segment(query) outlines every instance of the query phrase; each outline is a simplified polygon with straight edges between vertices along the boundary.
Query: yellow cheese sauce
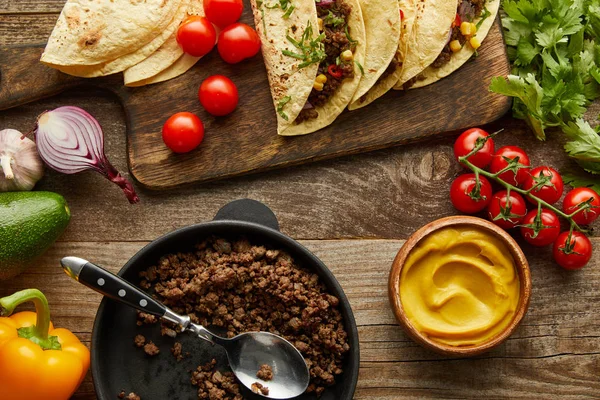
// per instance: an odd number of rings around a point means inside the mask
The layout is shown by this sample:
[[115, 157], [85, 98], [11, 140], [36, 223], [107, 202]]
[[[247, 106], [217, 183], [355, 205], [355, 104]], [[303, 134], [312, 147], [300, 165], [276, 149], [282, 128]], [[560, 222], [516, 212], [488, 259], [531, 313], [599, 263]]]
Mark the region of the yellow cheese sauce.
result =
[[513, 257], [505, 244], [490, 233], [472, 227], [447, 227], [432, 233], [427, 236], [410, 252], [402, 269], [399, 286], [400, 298], [405, 313], [415, 328], [432, 340], [452, 346], [470, 346], [484, 343], [503, 331], [510, 323], [517, 310], [520, 294], [520, 284]]

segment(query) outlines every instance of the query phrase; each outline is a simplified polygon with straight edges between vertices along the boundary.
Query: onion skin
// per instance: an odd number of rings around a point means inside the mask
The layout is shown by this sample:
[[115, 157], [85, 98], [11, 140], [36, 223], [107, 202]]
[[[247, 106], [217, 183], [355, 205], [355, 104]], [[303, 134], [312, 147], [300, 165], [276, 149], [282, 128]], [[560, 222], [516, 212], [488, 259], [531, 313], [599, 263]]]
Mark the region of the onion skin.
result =
[[5, 129], [0, 131], [0, 192], [17, 191], [27, 191], [31, 190], [43, 175], [44, 171], [43, 163], [37, 151], [35, 143], [20, 132], [13, 129]]
[[81, 108], [72, 106], [64, 106], [44, 113], [39, 116], [36, 127], [34, 131], [40, 157], [48, 167], [65, 174], [73, 174], [87, 170], [93, 170], [103, 175], [122, 189], [130, 203], [137, 203], [139, 199], [132, 184], [123, 177], [110, 163], [104, 154], [104, 137], [99, 123], [91, 115]]

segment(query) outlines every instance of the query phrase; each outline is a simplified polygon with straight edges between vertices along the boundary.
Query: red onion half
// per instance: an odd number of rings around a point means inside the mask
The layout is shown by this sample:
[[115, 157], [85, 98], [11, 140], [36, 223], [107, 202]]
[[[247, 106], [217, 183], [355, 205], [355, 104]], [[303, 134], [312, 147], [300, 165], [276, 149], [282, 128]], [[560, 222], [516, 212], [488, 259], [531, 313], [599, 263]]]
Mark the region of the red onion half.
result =
[[104, 152], [104, 143], [103, 133], [99, 124], [91, 115], [81, 108], [72, 106], [64, 106], [51, 111], [47, 111], [40, 115], [34, 132], [39, 155], [49, 167], [59, 172], [67, 174], [73, 174], [90, 169], [100, 173], [121, 188], [127, 197], [130, 203], [137, 203], [139, 199], [131, 183], [121, 176], [117, 170], [113, 167], [107, 159]]

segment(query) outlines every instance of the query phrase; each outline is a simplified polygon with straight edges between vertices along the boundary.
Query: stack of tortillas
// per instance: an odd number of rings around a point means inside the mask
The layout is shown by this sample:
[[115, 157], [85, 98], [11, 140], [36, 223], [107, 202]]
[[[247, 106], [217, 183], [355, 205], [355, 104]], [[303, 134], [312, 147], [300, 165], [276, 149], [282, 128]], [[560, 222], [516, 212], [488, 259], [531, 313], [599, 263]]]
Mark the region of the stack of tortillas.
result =
[[183, 74], [197, 62], [200, 58], [184, 54], [176, 40], [177, 29], [182, 21], [189, 15], [203, 15], [202, 1], [198, 0], [67, 0], [41, 58], [41, 62], [70, 75], [89, 78], [123, 72], [125, 84], [129, 86], [139, 86], [164, 81]]

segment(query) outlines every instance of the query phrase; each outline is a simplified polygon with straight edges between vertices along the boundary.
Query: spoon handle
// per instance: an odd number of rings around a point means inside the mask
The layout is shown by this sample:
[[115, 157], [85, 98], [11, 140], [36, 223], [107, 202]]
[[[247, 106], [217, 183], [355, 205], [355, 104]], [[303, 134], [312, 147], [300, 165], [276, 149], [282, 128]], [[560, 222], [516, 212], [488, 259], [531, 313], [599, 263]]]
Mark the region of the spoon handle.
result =
[[66, 257], [61, 260], [61, 264], [67, 275], [88, 287], [112, 299], [126, 304], [143, 312], [162, 317], [167, 313], [167, 307], [133, 285], [121, 277], [114, 274], [86, 260], [75, 257]]

